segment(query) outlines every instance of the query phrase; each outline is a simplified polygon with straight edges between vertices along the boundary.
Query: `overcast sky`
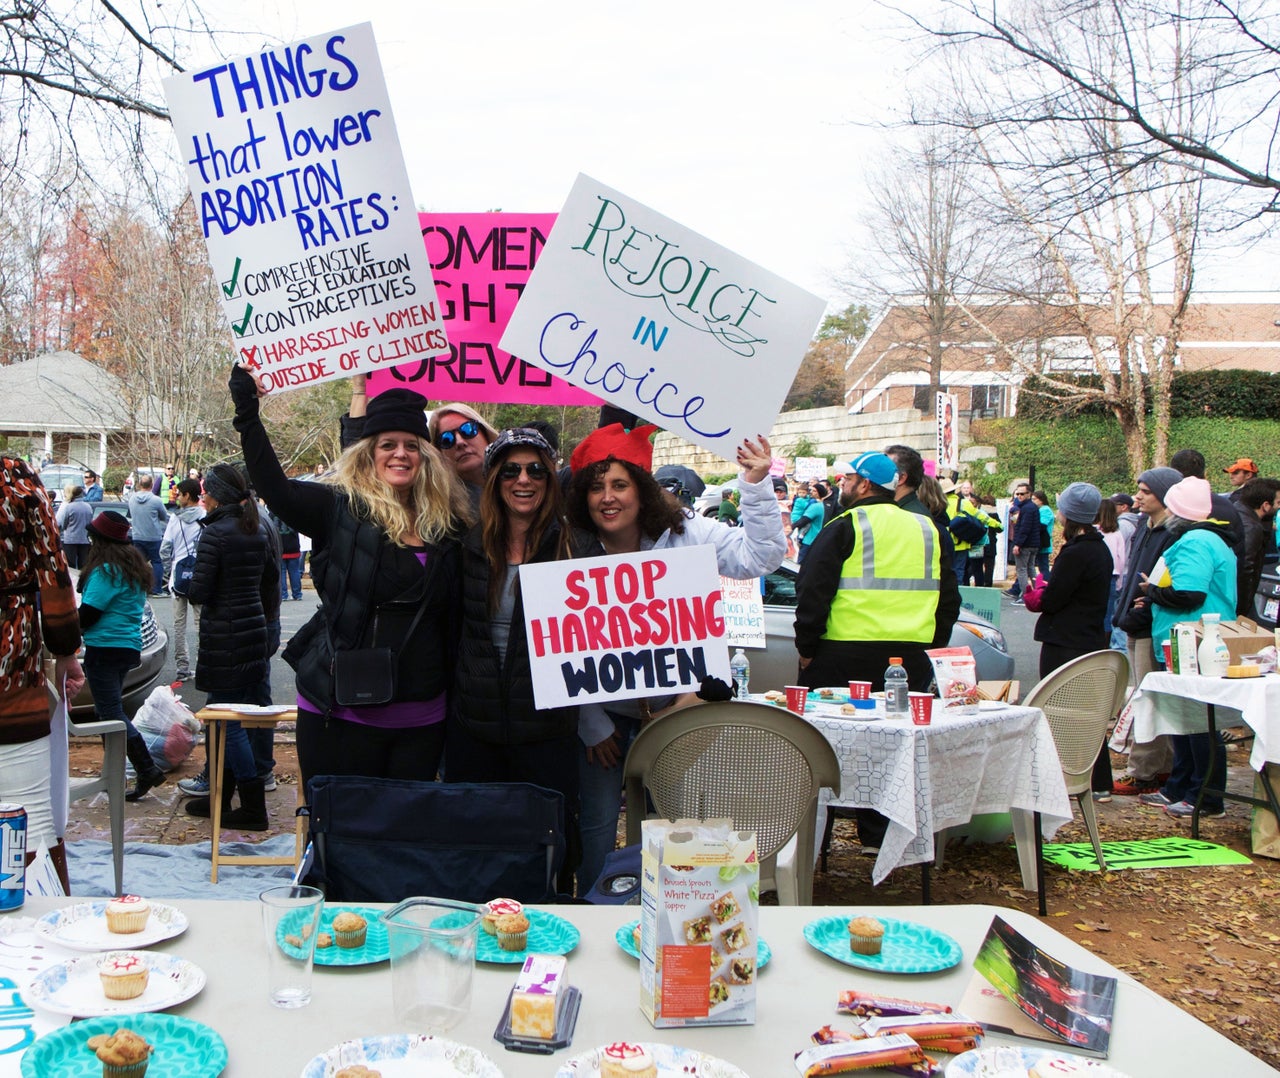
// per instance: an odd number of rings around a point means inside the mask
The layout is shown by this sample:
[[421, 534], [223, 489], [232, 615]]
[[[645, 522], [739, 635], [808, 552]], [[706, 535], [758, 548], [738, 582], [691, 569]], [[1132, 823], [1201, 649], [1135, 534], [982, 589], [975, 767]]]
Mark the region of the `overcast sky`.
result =
[[[864, 168], [884, 153], [889, 138], [877, 128], [896, 117], [907, 73], [918, 60], [884, 8], [845, 0], [650, 0], [641, 6], [596, 0], [465, 0], [442, 3], [232, 0], [242, 16], [232, 24], [227, 0], [208, 13], [225, 16], [243, 55], [269, 41], [307, 37], [365, 20], [372, 22], [415, 198], [423, 209], [446, 211], [557, 211], [582, 171], [823, 297], [836, 310], [848, 301], [834, 281], [846, 268], [856, 240]], [[1200, 287], [1256, 289], [1280, 287], [1280, 259], [1255, 257], [1204, 265]], [[929, 0], [909, 0], [904, 6], [923, 8]]]

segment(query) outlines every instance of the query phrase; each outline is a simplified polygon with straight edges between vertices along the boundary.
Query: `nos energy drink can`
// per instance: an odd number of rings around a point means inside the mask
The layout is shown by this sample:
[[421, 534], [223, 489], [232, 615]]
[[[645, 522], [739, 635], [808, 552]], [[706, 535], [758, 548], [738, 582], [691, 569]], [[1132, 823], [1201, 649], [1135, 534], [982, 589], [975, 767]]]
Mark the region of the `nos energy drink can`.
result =
[[22, 805], [0, 802], [0, 912], [22, 908], [25, 901], [25, 884], [27, 813]]

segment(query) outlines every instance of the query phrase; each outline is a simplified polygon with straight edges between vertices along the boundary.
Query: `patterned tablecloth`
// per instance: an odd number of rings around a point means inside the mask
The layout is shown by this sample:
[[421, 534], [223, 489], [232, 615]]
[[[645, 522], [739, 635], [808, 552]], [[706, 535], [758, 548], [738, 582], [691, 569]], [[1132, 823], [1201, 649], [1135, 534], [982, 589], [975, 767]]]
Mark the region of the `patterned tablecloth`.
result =
[[[968, 822], [974, 815], [1007, 811], [1042, 812], [1042, 833], [1047, 840], [1073, 815], [1048, 722], [1038, 708], [1003, 706], [964, 716], [940, 717], [936, 711], [932, 725], [917, 726], [908, 721], [863, 721], [837, 717], [821, 704], [804, 716], [829, 739], [842, 766], [842, 793], [835, 799], [825, 791], [819, 806], [819, 822], [823, 821], [825, 804], [874, 808], [889, 819], [890, 825], [873, 870], [873, 883], [880, 884], [895, 867], [934, 861], [936, 832]], [[1025, 878], [1028, 851], [1022, 848], [1031, 837], [1029, 826], [1017, 831]]]
[[1139, 742], [1151, 741], [1156, 735], [1198, 733], [1207, 731], [1206, 704], [1213, 704], [1217, 710], [1216, 727], [1221, 730], [1242, 721], [1256, 733], [1249, 761], [1254, 770], [1261, 771], [1264, 763], [1280, 763], [1280, 675], [1273, 674], [1258, 678], [1232, 679], [1154, 672], [1146, 675], [1132, 699], [1134, 739]]

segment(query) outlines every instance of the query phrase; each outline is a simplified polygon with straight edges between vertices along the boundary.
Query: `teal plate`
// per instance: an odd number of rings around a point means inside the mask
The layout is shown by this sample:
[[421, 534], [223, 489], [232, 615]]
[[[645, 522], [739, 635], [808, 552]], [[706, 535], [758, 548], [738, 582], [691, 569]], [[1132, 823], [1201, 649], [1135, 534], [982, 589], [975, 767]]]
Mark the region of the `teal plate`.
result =
[[[633, 933], [640, 921], [633, 920], [619, 928], [615, 935], [615, 940], [620, 948], [633, 958], [638, 959], [639, 954], [634, 942]], [[757, 945], [757, 968], [762, 969], [770, 962], [772, 954], [771, 949], [763, 939], [759, 939]]]
[[564, 955], [570, 953], [579, 944], [580, 932], [576, 927], [566, 920], [548, 912], [526, 908], [524, 912], [531, 923], [525, 951], [507, 951], [498, 946], [496, 936], [490, 935], [481, 928], [478, 933], [476, 961], [495, 963], [510, 964], [522, 963], [529, 953]]
[[27, 1049], [21, 1060], [22, 1078], [47, 1078], [52, 1075], [64, 1078], [102, 1078], [103, 1065], [85, 1044], [89, 1037], [99, 1034], [111, 1034], [121, 1027], [132, 1030], [154, 1046], [147, 1073], [166, 1078], [216, 1078], [228, 1064], [227, 1048], [219, 1034], [206, 1025], [181, 1016], [159, 1013], [139, 1013], [93, 1018], [75, 1022], [40, 1038]]
[[332, 906], [326, 904], [321, 915], [320, 933], [326, 932], [332, 935], [332, 922], [337, 915], [344, 912], [352, 912], [364, 917], [367, 923], [366, 943], [358, 948], [339, 948], [336, 943], [326, 948], [316, 947], [314, 961], [317, 966], [354, 966], [378, 963], [389, 960], [389, 943], [385, 924], [381, 919], [382, 910], [361, 906], [336, 904]]
[[803, 932], [806, 941], [817, 950], [847, 965], [880, 972], [908, 974], [936, 972], [956, 966], [963, 956], [961, 947], [951, 936], [922, 924], [882, 917], [877, 918], [885, 928], [881, 954], [866, 955], [853, 952], [850, 948], [848, 926], [851, 916], [822, 918], [805, 925]]

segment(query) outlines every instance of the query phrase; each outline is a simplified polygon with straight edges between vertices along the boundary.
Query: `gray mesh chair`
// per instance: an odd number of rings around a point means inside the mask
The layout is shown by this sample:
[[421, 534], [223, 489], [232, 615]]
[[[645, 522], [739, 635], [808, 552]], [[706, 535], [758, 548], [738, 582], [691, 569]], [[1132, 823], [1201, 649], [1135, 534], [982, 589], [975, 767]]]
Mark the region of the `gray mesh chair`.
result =
[[834, 752], [824, 736], [801, 717], [774, 706], [743, 701], [698, 703], [670, 712], [643, 728], [632, 744], [624, 765], [628, 844], [640, 843], [646, 790], [660, 816], [669, 819], [730, 818], [738, 829], [756, 831], [762, 890], [776, 890], [781, 905], [812, 904], [813, 858], [818, 797], [822, 787], [840, 791], [840, 768]]
[[[124, 822], [125, 790], [125, 746], [127, 734], [125, 724], [118, 720], [103, 720], [77, 723], [68, 715], [68, 736], [101, 736], [103, 745], [103, 765], [99, 775], [91, 777], [72, 776], [69, 780], [69, 800], [73, 802], [100, 792], [107, 793], [110, 823], [115, 894], [123, 894]], [[52, 683], [45, 681], [50, 697], [51, 709], [56, 706], [58, 697]]]
[[[1127, 694], [1130, 666], [1127, 655], [1115, 650], [1104, 650], [1091, 653], [1071, 661], [1037, 683], [1021, 702], [1023, 706], [1040, 708], [1045, 714], [1051, 729], [1062, 769], [1068, 795], [1078, 802], [1101, 869], [1106, 869], [1091, 791], [1091, 772], [1104, 741], [1110, 720], [1121, 710]], [[1046, 914], [1043, 856], [1040, 817], [1035, 813], [1035, 828], [1037, 874], [1040, 915]]]

